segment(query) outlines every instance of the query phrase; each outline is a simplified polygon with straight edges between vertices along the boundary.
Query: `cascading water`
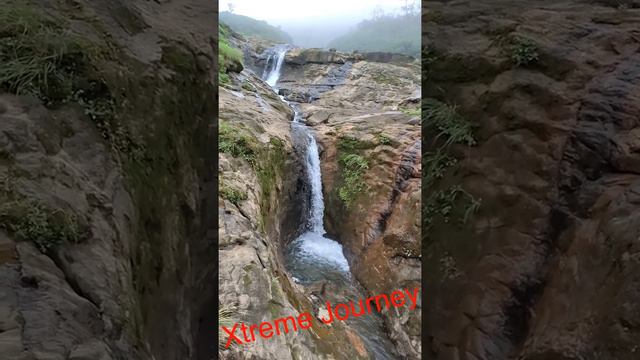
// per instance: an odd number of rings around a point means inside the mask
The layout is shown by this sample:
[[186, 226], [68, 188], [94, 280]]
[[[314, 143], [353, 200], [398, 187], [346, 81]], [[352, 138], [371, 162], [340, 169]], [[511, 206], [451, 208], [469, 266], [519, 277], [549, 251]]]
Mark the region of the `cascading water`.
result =
[[[353, 279], [341, 245], [337, 242], [325, 236], [324, 221], [324, 202], [322, 188], [322, 178], [318, 145], [312, 131], [303, 123], [301, 114], [296, 104], [291, 104], [281, 97], [294, 111], [294, 118], [292, 122], [292, 132], [298, 146], [302, 146], [305, 154], [305, 169], [310, 187], [310, 200], [309, 213], [304, 226], [305, 231], [287, 246], [285, 253], [285, 265], [296, 281], [305, 286], [310, 286], [316, 283], [329, 282], [335, 286], [336, 292], [325, 296], [332, 303], [355, 301], [366, 298], [364, 289]], [[345, 321], [360, 335], [372, 358], [386, 360], [395, 358], [392, 344], [384, 333], [382, 320], [376, 313], [365, 316], [351, 318]], [[262, 78], [277, 92], [276, 86], [288, 47], [278, 46], [271, 50]]]
[[288, 45], [279, 45], [271, 49], [267, 59], [267, 63], [265, 67], [265, 71], [263, 73], [263, 78], [271, 87], [275, 87], [280, 75], [281, 68], [284, 61], [284, 58], [288, 49]]
[[309, 146], [308, 144], [307, 167], [308, 175], [311, 186], [311, 214], [310, 218], [311, 232], [322, 234], [326, 233], [325, 232], [323, 221], [324, 211], [324, 202], [322, 190], [321, 174], [319, 153], [317, 144], [313, 136], [309, 131], [308, 136]]

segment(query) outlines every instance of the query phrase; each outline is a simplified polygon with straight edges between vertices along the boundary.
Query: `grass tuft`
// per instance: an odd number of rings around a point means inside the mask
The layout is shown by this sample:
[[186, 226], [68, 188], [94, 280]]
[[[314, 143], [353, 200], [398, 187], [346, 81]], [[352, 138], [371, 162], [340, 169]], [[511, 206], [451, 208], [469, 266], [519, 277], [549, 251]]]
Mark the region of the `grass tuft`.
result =
[[248, 196], [247, 192], [240, 190], [236, 188], [223, 185], [221, 185], [220, 190], [220, 195], [225, 199], [229, 201], [235, 205], [239, 205], [240, 202], [246, 200]]
[[249, 162], [253, 167], [255, 164], [257, 152], [256, 140], [250, 135], [243, 131], [239, 128], [230, 124], [227, 122], [221, 121], [219, 125], [219, 135], [218, 150], [222, 153], [228, 153], [234, 157], [242, 158]]
[[428, 239], [434, 222], [438, 219], [447, 225], [457, 219], [459, 224], [466, 224], [471, 215], [479, 210], [480, 201], [457, 184], [444, 189], [436, 190], [439, 181], [457, 164], [457, 160], [449, 155], [450, 145], [457, 144], [468, 146], [475, 146], [476, 142], [472, 132], [473, 128], [470, 122], [460, 115], [455, 106], [443, 103], [434, 99], [424, 99], [423, 104], [423, 124], [425, 133], [428, 134], [432, 147], [423, 154], [423, 185], [427, 191], [423, 206], [423, 238]]
[[391, 145], [392, 143], [392, 142], [391, 138], [387, 135], [383, 133], [379, 133], [377, 136], [378, 140], [379, 141], [381, 145]]
[[63, 28], [59, 21], [52, 19], [25, 3], [12, 1], [0, 8], [0, 61], [3, 65], [0, 69], [0, 88], [19, 95], [31, 95], [41, 99], [47, 106], [53, 106], [70, 101], [76, 92], [84, 86], [83, 82], [96, 74], [93, 64], [104, 54], [102, 49]]
[[445, 146], [452, 144], [465, 144], [472, 147], [476, 142], [472, 134], [472, 124], [458, 113], [456, 106], [443, 103], [433, 99], [424, 99], [423, 106], [422, 121], [427, 130], [434, 129], [437, 133], [435, 139], [445, 138]]

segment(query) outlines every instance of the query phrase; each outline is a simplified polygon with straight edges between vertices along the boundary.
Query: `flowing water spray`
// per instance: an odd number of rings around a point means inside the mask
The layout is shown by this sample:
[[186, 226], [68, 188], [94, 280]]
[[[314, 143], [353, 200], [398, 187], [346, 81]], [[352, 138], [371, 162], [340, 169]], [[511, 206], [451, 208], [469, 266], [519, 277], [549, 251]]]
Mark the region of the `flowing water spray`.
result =
[[[306, 154], [305, 169], [311, 189], [310, 213], [307, 217], [306, 231], [293, 242], [294, 248], [297, 253], [295, 257], [307, 261], [321, 264], [326, 267], [343, 274], [343, 276], [349, 276], [349, 265], [343, 253], [341, 245], [335, 241], [324, 236], [325, 232], [323, 223], [324, 217], [324, 201], [323, 197], [319, 151], [317, 143], [312, 132], [302, 121], [301, 113], [297, 107], [282, 99], [291, 106], [294, 111], [293, 127], [295, 132], [299, 133], [306, 143]], [[274, 89], [281, 74], [281, 70], [288, 47], [284, 45], [279, 45], [269, 50], [268, 61], [263, 76], [268, 84]]]
[[[310, 203], [308, 216], [305, 217], [304, 232], [288, 245], [285, 251], [285, 259], [286, 267], [295, 279], [303, 285], [310, 285], [315, 283], [328, 281], [335, 285], [337, 294], [329, 294], [332, 302], [338, 299], [344, 301], [352, 300], [356, 301], [366, 293], [352, 277], [347, 260], [344, 255], [342, 247], [339, 243], [327, 237], [324, 225], [324, 201], [322, 189], [322, 178], [318, 145], [312, 131], [304, 124], [301, 113], [296, 104], [290, 103], [280, 96], [294, 110], [294, 118], [292, 122], [292, 133], [297, 142], [302, 144], [305, 156], [305, 169], [310, 187]], [[358, 332], [373, 358], [383, 360], [396, 358], [392, 355], [393, 346], [383, 332], [382, 320], [377, 316], [373, 314], [369, 316], [363, 316], [346, 321]], [[263, 75], [263, 79], [277, 92], [276, 86], [281, 74], [281, 70], [288, 47], [283, 45], [279, 45], [269, 50], [269, 54]]]
[[[287, 45], [280, 45], [271, 49], [271, 53], [269, 55], [267, 59], [267, 65], [263, 74], [263, 77], [267, 83], [274, 88], [280, 76], [281, 69], [288, 47]], [[269, 65], [270, 60], [274, 60], [270, 63]]]

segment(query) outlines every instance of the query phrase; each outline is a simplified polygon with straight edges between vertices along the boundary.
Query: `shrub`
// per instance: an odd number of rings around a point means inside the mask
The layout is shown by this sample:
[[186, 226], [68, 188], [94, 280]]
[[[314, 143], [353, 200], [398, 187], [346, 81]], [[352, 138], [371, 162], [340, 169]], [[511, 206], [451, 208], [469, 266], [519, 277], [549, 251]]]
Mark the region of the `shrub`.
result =
[[47, 253], [59, 245], [66, 243], [75, 243], [79, 241], [81, 236], [78, 224], [76, 218], [68, 214], [61, 210], [54, 210], [34, 201], [30, 201], [21, 199], [5, 203], [0, 209], [0, 222], [4, 228], [14, 234], [19, 241], [30, 241], [34, 243], [42, 253]]
[[444, 149], [439, 149], [434, 152], [426, 152], [424, 155], [423, 178], [425, 186], [430, 187], [435, 184], [436, 181], [444, 177], [446, 171], [457, 163], [456, 159], [449, 156]]
[[225, 199], [238, 206], [240, 202], [246, 200], [248, 197], [247, 193], [236, 188], [226, 186], [222, 185], [220, 189], [220, 195]]
[[347, 153], [351, 153], [357, 150], [365, 149], [370, 148], [376, 145], [368, 142], [362, 141], [353, 137], [349, 136], [341, 136], [338, 140], [338, 144], [337, 146], [340, 151]]
[[537, 49], [537, 45], [531, 40], [526, 38], [520, 37], [516, 37], [513, 41], [510, 49], [511, 53], [511, 58], [513, 62], [516, 66], [526, 66], [537, 62], [539, 57]]
[[223, 153], [228, 153], [234, 157], [239, 157], [248, 161], [252, 166], [255, 165], [255, 161], [257, 150], [255, 142], [255, 139], [238, 128], [233, 126], [226, 122], [221, 121], [219, 125], [219, 137], [218, 150]]
[[432, 143], [430, 149], [423, 154], [423, 185], [427, 191], [423, 206], [423, 240], [428, 239], [435, 219], [441, 219], [443, 223], [450, 223], [452, 219], [457, 219], [459, 223], [464, 224], [468, 221], [469, 217], [479, 209], [481, 201], [457, 185], [451, 186], [443, 190], [437, 190], [439, 180], [456, 164], [457, 160], [449, 155], [449, 147], [453, 144], [460, 144], [472, 147], [476, 142], [473, 136], [471, 123], [459, 114], [456, 107], [433, 99], [424, 99], [423, 104], [423, 125], [426, 133]]
[[383, 133], [379, 133], [377, 136], [380, 143], [380, 144], [385, 145], [390, 145], [392, 142], [391, 138], [385, 134]]
[[[433, 224], [434, 219], [437, 217], [441, 218], [444, 223], [450, 223], [452, 219], [457, 219], [460, 225], [466, 224], [472, 214], [478, 211], [481, 204], [481, 200], [476, 198], [459, 186], [453, 186], [445, 190], [439, 190], [428, 197], [423, 209], [423, 232], [428, 232]], [[462, 206], [461, 211], [456, 209], [457, 204]]]

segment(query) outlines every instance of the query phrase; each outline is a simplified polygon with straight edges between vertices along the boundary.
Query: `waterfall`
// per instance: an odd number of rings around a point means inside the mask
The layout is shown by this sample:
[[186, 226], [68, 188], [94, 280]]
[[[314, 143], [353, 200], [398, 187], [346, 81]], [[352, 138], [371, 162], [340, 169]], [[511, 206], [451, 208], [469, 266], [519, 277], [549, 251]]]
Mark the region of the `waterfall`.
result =
[[309, 221], [311, 233], [312, 232], [322, 235], [326, 232], [323, 225], [324, 211], [324, 202], [322, 188], [320, 161], [318, 147], [314, 137], [311, 132], [308, 132], [308, 142], [309, 140], [307, 159], [307, 169], [309, 180], [311, 187], [311, 212]]
[[[263, 75], [263, 79], [267, 82], [267, 84], [274, 88], [280, 76], [280, 72], [288, 47], [287, 45], [279, 45], [272, 49], [273, 52], [268, 56], [267, 61]], [[269, 62], [273, 57], [274, 60], [269, 68]]]
[[[304, 140], [306, 157], [305, 166], [311, 190], [310, 210], [304, 225], [308, 229], [293, 242], [302, 257], [317, 264], [322, 264], [348, 275], [349, 266], [342, 250], [342, 246], [337, 242], [324, 236], [325, 232], [323, 223], [324, 219], [324, 202], [322, 190], [320, 159], [318, 146], [312, 131], [303, 123], [302, 115], [297, 106], [288, 102], [281, 95], [281, 97], [294, 111], [293, 125]], [[281, 74], [281, 70], [288, 47], [287, 45], [279, 45], [271, 49], [263, 74], [263, 79], [275, 90], [275, 86]]]

